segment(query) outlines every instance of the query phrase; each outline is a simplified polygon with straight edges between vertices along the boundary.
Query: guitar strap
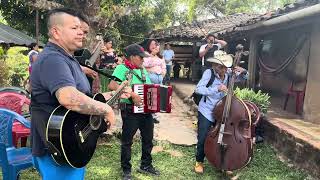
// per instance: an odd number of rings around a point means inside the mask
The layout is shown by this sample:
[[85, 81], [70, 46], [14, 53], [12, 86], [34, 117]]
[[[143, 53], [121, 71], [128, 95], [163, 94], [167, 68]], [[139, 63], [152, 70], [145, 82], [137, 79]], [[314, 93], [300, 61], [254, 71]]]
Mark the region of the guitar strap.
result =
[[[129, 67], [125, 65], [125, 66], [129, 71], [129, 73], [133, 74], [135, 76], [144, 84], [146, 83], [146, 76], [143, 70], [143, 68], [141, 69], [140, 67], [141, 77], [132, 69]], [[133, 104], [133, 101], [131, 97], [129, 99]]]
[[128, 68], [129, 72], [130, 73], [134, 75], [144, 84], [146, 83], [146, 76], [143, 70], [144, 69], [140, 69], [141, 75], [141, 77], [132, 69], [126, 66]]

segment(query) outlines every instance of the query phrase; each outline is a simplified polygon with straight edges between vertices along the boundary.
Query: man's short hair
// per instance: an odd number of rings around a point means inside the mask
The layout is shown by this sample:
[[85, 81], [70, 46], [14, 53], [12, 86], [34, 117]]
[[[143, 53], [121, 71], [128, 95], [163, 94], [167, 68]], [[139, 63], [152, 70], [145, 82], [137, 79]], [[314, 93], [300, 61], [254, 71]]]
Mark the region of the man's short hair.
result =
[[55, 24], [52, 24], [57, 22], [52, 22], [52, 18], [51, 17], [55, 15], [62, 14], [67, 14], [72, 16], [77, 17], [80, 19], [79, 14], [80, 13], [76, 11], [76, 10], [68, 8], [55, 8], [57, 9], [53, 9], [48, 12], [47, 21], [47, 26], [48, 30]]
[[81, 12], [78, 12], [78, 13], [77, 17], [82, 21], [89, 25], [89, 20], [87, 16]]

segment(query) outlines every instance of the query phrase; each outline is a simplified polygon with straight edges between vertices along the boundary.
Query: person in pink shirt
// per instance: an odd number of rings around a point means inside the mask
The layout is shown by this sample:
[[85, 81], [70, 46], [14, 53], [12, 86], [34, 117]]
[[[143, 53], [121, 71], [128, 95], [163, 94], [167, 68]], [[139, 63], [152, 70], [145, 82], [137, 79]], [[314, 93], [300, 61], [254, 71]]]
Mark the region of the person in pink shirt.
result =
[[157, 84], [162, 84], [164, 76], [165, 76], [166, 72], [166, 65], [165, 61], [160, 54], [160, 47], [159, 43], [155, 40], [153, 39], [151, 39], [147, 42], [146, 46], [146, 50], [150, 55], [150, 57], [148, 57], [144, 58], [144, 61], [143, 66], [145, 67], [148, 72], [152, 83]]
[[[160, 46], [158, 42], [154, 39], [150, 39], [147, 43], [146, 46], [146, 50], [149, 54], [150, 56], [144, 58], [143, 66], [145, 67], [149, 74], [149, 77], [152, 83], [155, 84], [162, 84], [166, 73], [166, 65], [165, 61], [160, 54]], [[152, 114], [154, 122], [155, 123], [160, 123], [156, 114]]]

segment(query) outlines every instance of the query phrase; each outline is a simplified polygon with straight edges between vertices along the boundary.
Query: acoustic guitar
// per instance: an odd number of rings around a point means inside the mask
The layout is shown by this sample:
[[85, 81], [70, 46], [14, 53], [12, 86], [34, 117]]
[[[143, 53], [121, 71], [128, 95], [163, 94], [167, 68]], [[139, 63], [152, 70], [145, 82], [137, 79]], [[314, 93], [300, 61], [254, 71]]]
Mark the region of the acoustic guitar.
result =
[[[57, 164], [61, 165], [65, 165], [67, 164], [75, 168], [81, 168], [85, 166], [90, 160], [95, 152], [97, 141], [100, 135], [108, 129], [108, 124], [104, 121], [104, 116], [94, 115], [87, 115], [78, 113], [67, 109], [63, 106], [59, 105], [51, 114], [49, 118], [46, 130], [46, 139], [49, 151], [52, 157]], [[121, 94], [121, 92], [126, 86], [131, 84], [132, 75], [127, 75], [128, 81], [122, 83], [113, 96], [107, 101], [105, 99], [103, 95], [99, 93], [94, 95], [93, 99], [110, 105], [114, 104]]]

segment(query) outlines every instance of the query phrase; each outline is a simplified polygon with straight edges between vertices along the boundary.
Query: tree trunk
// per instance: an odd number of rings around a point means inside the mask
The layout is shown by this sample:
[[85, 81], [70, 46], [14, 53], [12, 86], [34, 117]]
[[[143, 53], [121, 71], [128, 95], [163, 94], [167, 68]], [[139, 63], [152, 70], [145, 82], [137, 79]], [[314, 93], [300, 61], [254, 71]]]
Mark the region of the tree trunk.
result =
[[40, 10], [36, 9], [36, 15], [35, 22], [36, 20], [35, 24], [36, 28], [35, 26], [36, 32], [36, 42], [38, 46], [39, 44], [39, 11]]

